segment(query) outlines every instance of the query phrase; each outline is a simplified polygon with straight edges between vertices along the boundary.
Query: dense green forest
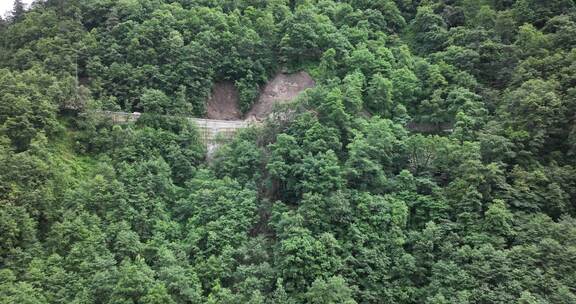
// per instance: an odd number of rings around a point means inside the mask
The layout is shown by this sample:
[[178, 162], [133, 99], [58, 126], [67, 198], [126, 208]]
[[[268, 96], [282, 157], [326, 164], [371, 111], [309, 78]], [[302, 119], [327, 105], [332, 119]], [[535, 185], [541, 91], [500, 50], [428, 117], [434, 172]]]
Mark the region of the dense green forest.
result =
[[[576, 3], [570, 0], [38, 0], [27, 9], [17, 0], [13, 11], [0, 21], [0, 304], [9, 303], [250, 303], [254, 304], [341, 303], [515, 303], [519, 304], [576, 303]], [[231, 80], [239, 91], [241, 110], [248, 111], [265, 83], [279, 71], [306, 71], [316, 80], [316, 87], [308, 90], [265, 124], [245, 129], [218, 150], [209, 162], [197, 128], [184, 116], [203, 117], [213, 83]], [[97, 112], [105, 110], [144, 113], [135, 123], [117, 124]], [[408, 124], [433, 126], [426, 132], [414, 131]]]

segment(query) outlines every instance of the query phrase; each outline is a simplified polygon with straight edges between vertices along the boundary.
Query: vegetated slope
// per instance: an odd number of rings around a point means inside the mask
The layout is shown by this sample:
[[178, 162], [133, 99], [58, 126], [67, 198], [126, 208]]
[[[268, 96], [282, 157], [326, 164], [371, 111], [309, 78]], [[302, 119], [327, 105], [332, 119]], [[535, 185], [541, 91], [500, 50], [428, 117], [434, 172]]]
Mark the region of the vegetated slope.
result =
[[[576, 91], [576, 8], [573, 0], [450, 1], [352, 0], [292, 1], [212, 0], [66, 1], [37, 1], [27, 12], [18, 4], [8, 20], [0, 20], [0, 303], [254, 303], [371, 303], [429, 304], [450, 303], [576, 303]], [[265, 118], [272, 103], [281, 102], [312, 85], [295, 103], [284, 103], [285, 114], [243, 131], [206, 162], [206, 148], [197, 127], [185, 117], [202, 117], [215, 81], [225, 79], [235, 84], [240, 108], [245, 113], [260, 95], [265, 99], [254, 115]], [[137, 121], [119, 125], [102, 115], [103, 111], [143, 112]], [[306, 71], [315, 77], [293, 81], [286, 74], [266, 86], [277, 70]], [[436, 136], [424, 133], [437, 128]], [[440, 131], [450, 125], [452, 133]]]

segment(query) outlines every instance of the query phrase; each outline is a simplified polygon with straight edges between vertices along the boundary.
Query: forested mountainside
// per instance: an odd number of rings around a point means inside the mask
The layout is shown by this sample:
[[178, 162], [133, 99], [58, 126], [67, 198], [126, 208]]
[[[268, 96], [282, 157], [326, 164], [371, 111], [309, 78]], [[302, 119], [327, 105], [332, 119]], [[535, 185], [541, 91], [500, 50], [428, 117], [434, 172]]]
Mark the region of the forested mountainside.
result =
[[[267, 304], [328, 303], [515, 303], [519, 304], [576, 303], [576, 3], [571, 0], [39, 0], [27, 9], [17, 0], [13, 12], [0, 21], [0, 303], [263, 303]], [[240, 111], [247, 114], [267, 81], [279, 72], [292, 73], [306, 70], [317, 83], [266, 123], [243, 130], [206, 162], [206, 149], [195, 126], [183, 117], [204, 117], [214, 83], [233, 83], [238, 91]], [[116, 125], [99, 111], [143, 112], [137, 122]], [[431, 126], [425, 133], [408, 128], [409, 123]]]

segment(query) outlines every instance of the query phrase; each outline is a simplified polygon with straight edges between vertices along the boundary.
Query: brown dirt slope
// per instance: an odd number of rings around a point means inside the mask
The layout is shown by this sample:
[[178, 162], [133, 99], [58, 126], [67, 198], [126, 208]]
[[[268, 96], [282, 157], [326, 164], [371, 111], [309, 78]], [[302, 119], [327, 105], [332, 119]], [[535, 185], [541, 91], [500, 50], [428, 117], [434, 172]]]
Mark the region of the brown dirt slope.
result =
[[302, 71], [294, 74], [287, 74], [279, 73], [270, 81], [266, 85], [262, 90], [257, 102], [253, 106], [251, 110], [246, 115], [246, 119], [253, 120], [262, 120], [269, 116], [273, 110], [274, 104], [291, 101], [297, 97], [302, 92], [306, 89], [311, 88], [315, 86], [315, 82], [308, 73]]
[[237, 90], [232, 82], [226, 81], [228, 82], [219, 82], [214, 84], [211, 96], [208, 100], [207, 105], [207, 119], [228, 120], [240, 120], [242, 115], [239, 108], [239, 95]]

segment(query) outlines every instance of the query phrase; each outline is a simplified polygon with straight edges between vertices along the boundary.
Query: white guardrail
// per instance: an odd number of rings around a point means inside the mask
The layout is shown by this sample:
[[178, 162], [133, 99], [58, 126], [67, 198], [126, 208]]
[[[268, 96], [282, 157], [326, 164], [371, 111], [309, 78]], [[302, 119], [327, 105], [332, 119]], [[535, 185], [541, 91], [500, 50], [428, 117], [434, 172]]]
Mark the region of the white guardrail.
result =
[[[219, 138], [229, 139], [240, 129], [248, 127], [252, 122], [241, 120], [218, 120], [198, 118], [188, 117], [183, 117], [195, 123], [200, 130], [203, 140], [207, 146], [214, 144], [214, 141]], [[125, 123], [134, 122], [138, 120], [142, 114], [137, 112], [131, 113], [123, 112], [99, 111], [98, 113], [111, 118], [114, 123]]]

